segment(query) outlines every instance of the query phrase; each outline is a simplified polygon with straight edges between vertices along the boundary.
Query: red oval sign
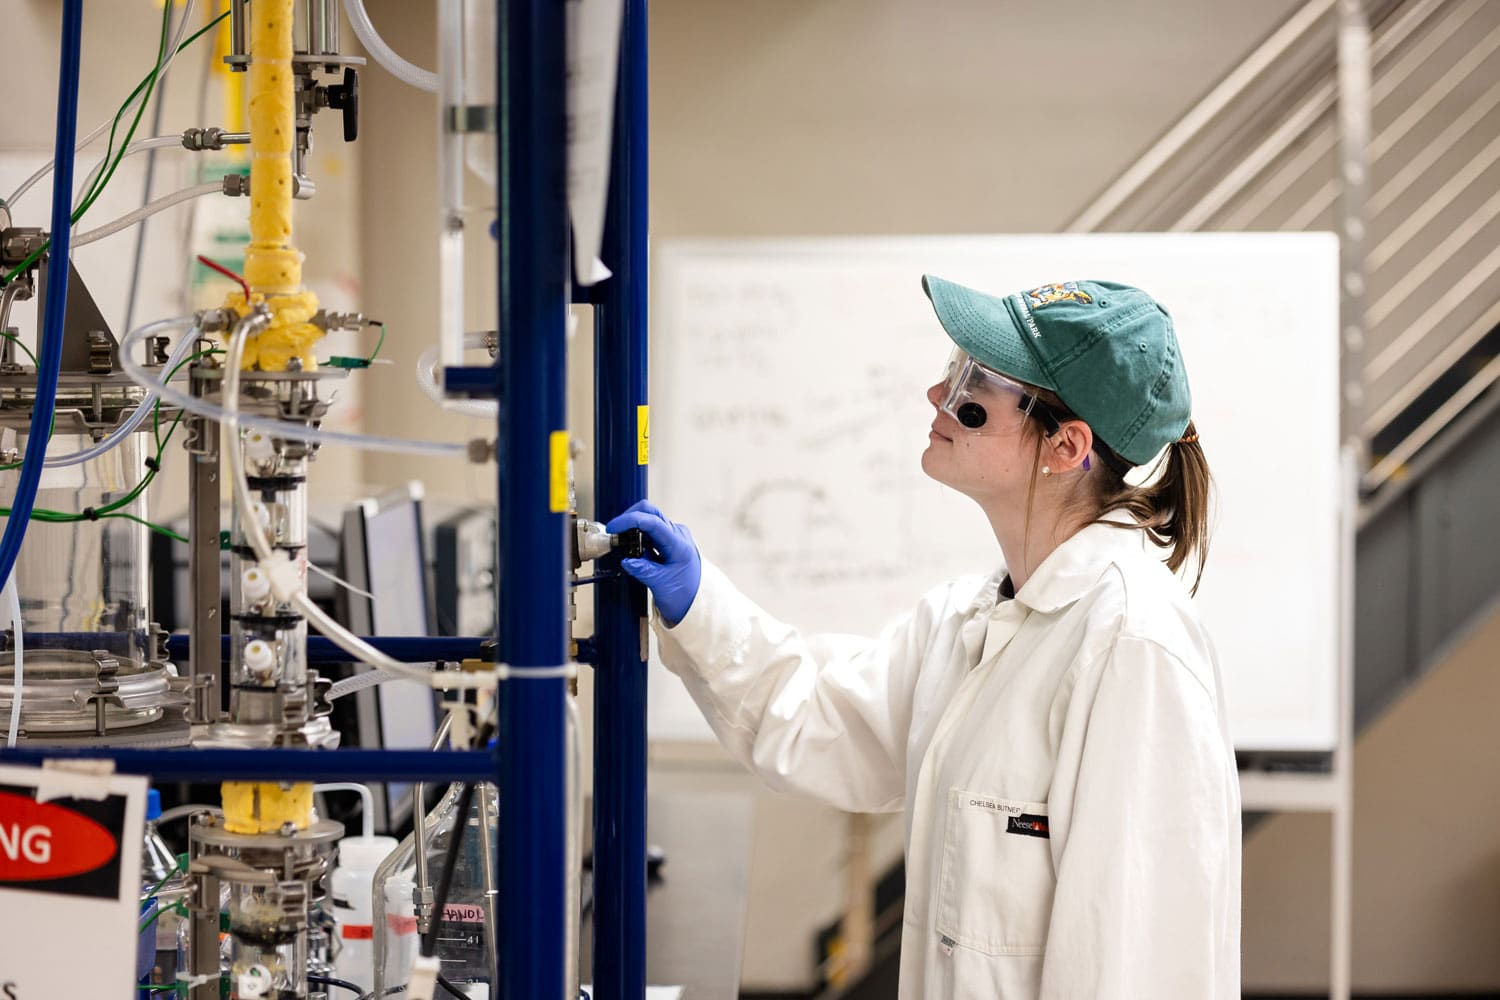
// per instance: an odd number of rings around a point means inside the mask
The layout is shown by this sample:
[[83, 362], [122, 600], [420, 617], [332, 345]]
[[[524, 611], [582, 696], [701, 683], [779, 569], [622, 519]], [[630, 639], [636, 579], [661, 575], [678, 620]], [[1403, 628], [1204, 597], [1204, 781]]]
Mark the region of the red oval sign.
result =
[[39, 803], [26, 796], [0, 791], [0, 881], [32, 881], [64, 878], [90, 871], [110, 861], [116, 852], [116, 838], [95, 820], [53, 803]]

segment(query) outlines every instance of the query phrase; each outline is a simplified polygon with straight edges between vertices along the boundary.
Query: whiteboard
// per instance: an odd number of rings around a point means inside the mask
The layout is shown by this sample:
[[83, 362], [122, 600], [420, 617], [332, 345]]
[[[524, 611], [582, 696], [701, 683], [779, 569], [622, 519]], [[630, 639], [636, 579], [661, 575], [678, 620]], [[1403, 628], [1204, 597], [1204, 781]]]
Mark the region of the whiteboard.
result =
[[[670, 516], [690, 526], [704, 554], [770, 613], [803, 629], [872, 635], [931, 587], [955, 575], [993, 572], [1002, 556], [978, 505], [925, 477], [919, 464], [932, 414], [923, 392], [936, 379], [951, 347], [919, 285], [925, 272], [998, 294], [1074, 278], [1124, 281], [1146, 289], [1170, 310], [1188, 369], [1196, 422], [1218, 488], [1211, 551], [1196, 602], [1219, 652], [1236, 747], [1243, 750], [1330, 750], [1335, 744], [1340, 509], [1337, 242], [1332, 233], [903, 237], [753, 241], [671, 241], [655, 246], [652, 283], [651, 357], [652, 449], [650, 493]], [[648, 704], [649, 734], [656, 741], [714, 739], [678, 679], [653, 663]]]

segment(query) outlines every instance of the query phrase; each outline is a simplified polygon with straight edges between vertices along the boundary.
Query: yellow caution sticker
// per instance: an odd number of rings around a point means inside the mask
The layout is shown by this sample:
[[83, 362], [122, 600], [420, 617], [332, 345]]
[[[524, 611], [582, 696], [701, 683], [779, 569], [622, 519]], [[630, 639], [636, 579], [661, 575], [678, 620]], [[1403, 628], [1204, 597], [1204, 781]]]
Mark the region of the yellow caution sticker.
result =
[[649, 464], [650, 434], [649, 405], [641, 405], [637, 407], [638, 425], [638, 464], [643, 466]]
[[568, 509], [569, 492], [568, 485], [568, 468], [570, 459], [569, 434], [567, 430], [553, 431], [550, 436], [550, 471], [549, 510], [554, 513], [565, 513]]

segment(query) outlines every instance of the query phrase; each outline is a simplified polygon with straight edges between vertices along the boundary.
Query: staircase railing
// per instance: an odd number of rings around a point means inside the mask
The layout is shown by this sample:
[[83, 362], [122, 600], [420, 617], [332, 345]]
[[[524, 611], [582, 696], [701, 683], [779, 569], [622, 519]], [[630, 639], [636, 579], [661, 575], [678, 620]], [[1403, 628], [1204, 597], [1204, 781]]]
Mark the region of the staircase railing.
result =
[[[1373, 0], [1365, 5], [1372, 33], [1371, 131], [1363, 215], [1363, 338], [1350, 345], [1358, 400], [1349, 429], [1367, 449], [1362, 485], [1367, 496], [1399, 489], [1413, 461], [1457, 415], [1487, 395], [1500, 377], [1500, 183], [1500, 5], [1484, 0]], [[1067, 231], [1214, 231], [1339, 229], [1340, 164], [1335, 0], [1309, 0], [1070, 222]]]

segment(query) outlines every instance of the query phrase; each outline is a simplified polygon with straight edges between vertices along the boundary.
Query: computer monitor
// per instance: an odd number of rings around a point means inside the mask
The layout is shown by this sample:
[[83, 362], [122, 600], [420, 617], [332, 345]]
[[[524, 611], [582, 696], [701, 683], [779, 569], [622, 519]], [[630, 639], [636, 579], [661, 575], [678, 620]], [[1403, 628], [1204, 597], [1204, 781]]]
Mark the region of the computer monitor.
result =
[[[341, 536], [341, 576], [351, 585], [369, 593], [369, 598], [341, 588], [342, 621], [357, 634], [381, 636], [426, 636], [435, 634], [433, 604], [429, 583], [423, 520], [423, 488], [417, 481], [396, 490], [352, 505], [344, 513]], [[428, 749], [439, 720], [436, 692], [413, 681], [393, 680], [355, 693], [359, 743], [363, 746], [393, 749]], [[378, 830], [393, 831], [408, 820], [411, 810], [411, 784], [388, 783], [375, 789], [375, 825]]]

